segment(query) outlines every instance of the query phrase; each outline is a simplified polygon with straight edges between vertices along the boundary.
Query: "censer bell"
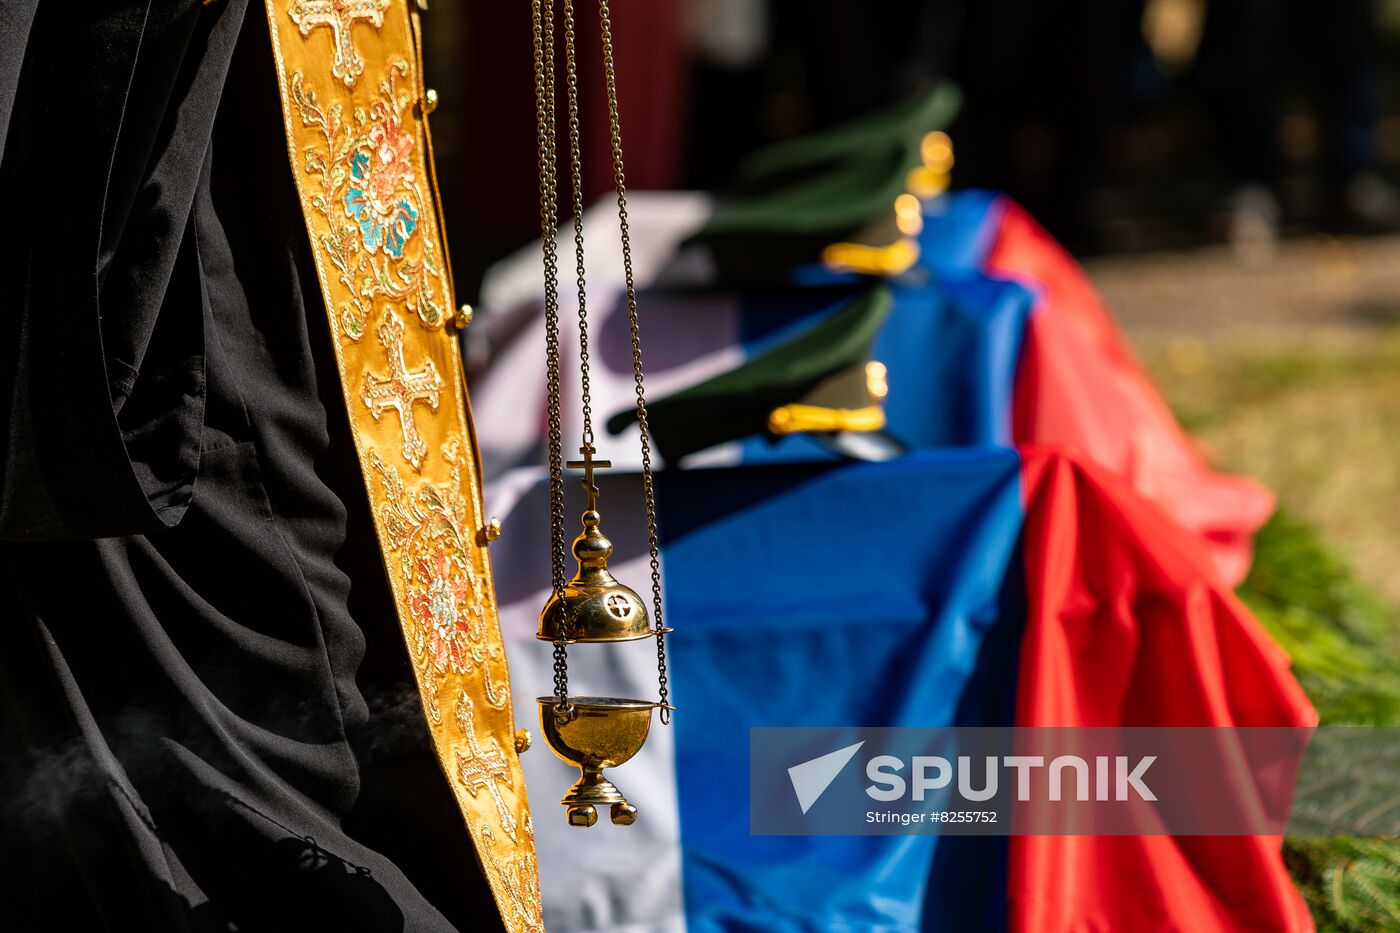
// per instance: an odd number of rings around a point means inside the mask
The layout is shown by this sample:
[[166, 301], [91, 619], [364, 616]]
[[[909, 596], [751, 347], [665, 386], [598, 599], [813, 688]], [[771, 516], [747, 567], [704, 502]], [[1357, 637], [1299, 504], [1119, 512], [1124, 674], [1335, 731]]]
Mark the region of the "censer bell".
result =
[[[637, 592], [619, 582], [607, 568], [614, 547], [602, 532], [594, 470], [611, 467], [610, 461], [594, 459], [584, 267], [583, 201], [574, 25], [571, 0], [563, 0], [573, 224], [578, 276], [578, 339], [583, 459], [562, 464], [557, 219], [554, 10], [552, 0], [533, 0], [536, 108], [539, 149], [541, 242], [543, 247], [548, 391], [552, 593], [541, 613], [537, 637], [554, 645], [554, 694], [537, 699], [545, 743], [557, 757], [581, 772], [562, 799], [570, 825], [588, 827], [598, 822], [597, 806], [609, 806], [612, 823], [629, 826], [638, 813], [603, 771], [629, 761], [643, 748], [656, 709], [663, 724], [669, 723], [665, 628], [661, 621], [662, 605], [658, 537], [634, 277], [632, 266], [608, 3], [598, 0], [599, 24], [603, 45], [613, 173], [616, 188], [641, 449], [641, 473], [651, 574], [651, 612]], [[657, 639], [658, 700], [568, 695], [568, 645], [627, 642], [650, 637]], [[582, 469], [586, 500], [582, 530], [571, 547], [578, 566], [573, 579], [564, 580], [563, 469]]]

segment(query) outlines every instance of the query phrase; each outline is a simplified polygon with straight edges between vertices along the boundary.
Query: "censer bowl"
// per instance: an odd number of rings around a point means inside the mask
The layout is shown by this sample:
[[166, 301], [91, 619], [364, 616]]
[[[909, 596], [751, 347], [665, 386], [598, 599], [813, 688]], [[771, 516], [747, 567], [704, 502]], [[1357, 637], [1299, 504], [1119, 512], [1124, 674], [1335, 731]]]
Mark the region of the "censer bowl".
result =
[[629, 760], [643, 747], [649, 732], [655, 702], [609, 697], [569, 697], [569, 715], [560, 714], [557, 697], [538, 697], [542, 733], [549, 748], [561, 760], [580, 769], [581, 775], [561, 800], [571, 825], [586, 827], [596, 824], [598, 805], [610, 806], [610, 818], [615, 824], [630, 825], [638, 813], [610, 780], [603, 776], [603, 769], [618, 766]]

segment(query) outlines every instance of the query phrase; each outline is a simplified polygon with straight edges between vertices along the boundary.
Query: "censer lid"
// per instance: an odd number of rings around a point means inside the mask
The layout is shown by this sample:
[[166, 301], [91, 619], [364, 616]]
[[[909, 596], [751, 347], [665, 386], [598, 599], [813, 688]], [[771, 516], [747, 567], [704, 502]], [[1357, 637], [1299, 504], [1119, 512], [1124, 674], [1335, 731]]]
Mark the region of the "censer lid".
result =
[[601, 516], [594, 508], [583, 514], [584, 531], [574, 540], [572, 550], [578, 564], [577, 572], [560, 593], [553, 594], [541, 613], [537, 639], [555, 642], [603, 643], [635, 640], [655, 636], [645, 603], [636, 591], [618, 581], [608, 570], [608, 561], [613, 552], [613, 544], [600, 530]]

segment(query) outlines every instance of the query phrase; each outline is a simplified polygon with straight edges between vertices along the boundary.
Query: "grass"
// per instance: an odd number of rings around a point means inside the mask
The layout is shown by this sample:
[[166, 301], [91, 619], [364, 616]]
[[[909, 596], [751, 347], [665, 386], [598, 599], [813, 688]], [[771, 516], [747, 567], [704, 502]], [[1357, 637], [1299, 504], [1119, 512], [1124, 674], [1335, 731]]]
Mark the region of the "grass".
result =
[[[1129, 311], [1125, 321], [1150, 371], [1180, 420], [1224, 468], [1258, 477], [1277, 493], [1283, 509], [1259, 534], [1253, 571], [1240, 590], [1241, 596], [1293, 658], [1294, 670], [1326, 725], [1400, 726], [1400, 441], [1400, 237], [1347, 242], [1325, 239], [1287, 241], [1276, 261], [1264, 268], [1246, 268], [1219, 251], [1136, 257], [1097, 264], [1095, 277], [1112, 306]], [[1322, 932], [1357, 933], [1400, 930], [1400, 839], [1298, 836], [1285, 840], [1284, 857]]]
[[[1188, 382], [1163, 380], [1186, 425], [1206, 438], [1230, 465], [1264, 477], [1287, 505], [1259, 532], [1253, 571], [1239, 590], [1242, 598], [1292, 657], [1295, 674], [1318, 710], [1323, 725], [1400, 726], [1400, 635], [1394, 589], [1383, 595], [1351, 572], [1348, 565], [1357, 554], [1381, 567], [1393, 568], [1397, 543], [1394, 465], [1400, 458], [1400, 330], [1371, 344], [1268, 355], [1247, 354], [1196, 371]], [[1289, 837], [1284, 848], [1286, 862], [1323, 933], [1376, 933], [1400, 929], [1400, 840], [1391, 838]], [[1312, 513], [1304, 521], [1287, 510], [1300, 502]], [[1350, 553], [1344, 556], [1323, 541], [1347, 541]]]
[[1261, 530], [1256, 540], [1256, 557], [1251, 573], [1239, 590], [1241, 597], [1292, 657], [1295, 674], [1318, 710], [1323, 725], [1400, 726], [1400, 634], [1390, 608], [1349, 572], [1340, 558], [1323, 544], [1317, 532], [1282, 510]]
[[1400, 327], [1392, 326], [1280, 345], [1219, 342], [1208, 348], [1195, 338], [1181, 338], [1148, 357], [1149, 365], [1182, 422], [1227, 467], [1259, 478], [1276, 491], [1281, 502], [1299, 519], [1314, 527], [1347, 565], [1390, 608], [1392, 629], [1400, 610], [1400, 530]]
[[[1239, 591], [1243, 599], [1292, 656], [1295, 673], [1317, 708], [1323, 725], [1400, 726], [1400, 666], [1394, 617], [1382, 601], [1356, 580], [1310, 527], [1281, 512], [1259, 533], [1254, 569]], [[1284, 845], [1285, 861], [1311, 909], [1319, 931], [1326, 933], [1378, 933], [1400, 929], [1400, 840], [1388, 838], [1290, 837]]]

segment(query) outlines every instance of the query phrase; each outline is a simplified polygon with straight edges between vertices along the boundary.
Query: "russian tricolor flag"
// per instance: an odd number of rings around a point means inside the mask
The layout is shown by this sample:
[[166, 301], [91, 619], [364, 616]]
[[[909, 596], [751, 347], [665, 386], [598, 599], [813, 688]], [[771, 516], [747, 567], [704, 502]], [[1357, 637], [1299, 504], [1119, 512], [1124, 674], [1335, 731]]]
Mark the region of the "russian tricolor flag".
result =
[[[931, 204], [921, 244], [928, 281], [891, 285], [892, 305], [873, 352], [890, 369], [889, 430], [913, 449], [884, 462], [845, 461], [802, 439], [741, 441], [696, 457], [698, 467], [662, 473], [659, 494], [675, 720], [612, 777], [641, 812], [633, 827], [568, 828], [555, 801], [573, 778], [542, 746], [524, 755], [550, 930], [826, 931], [831, 930], [1305, 930], [1312, 924], [1284, 869], [1277, 837], [756, 837], [749, 834], [748, 745], [751, 726], [1149, 726], [1312, 725], [1316, 719], [1279, 650], [1229, 591], [1248, 564], [1248, 539], [1272, 505], [1267, 493], [1250, 482], [1211, 473], [1176, 426], [1072, 262], [1017, 208], [1001, 197], [973, 191]], [[533, 254], [507, 265], [484, 295], [485, 366], [473, 392], [492, 510], [507, 531], [491, 548], [519, 722], [534, 724], [535, 696], [551, 692], [550, 648], [532, 637], [548, 592], [548, 508], [538, 458], [543, 425], [543, 336], [523, 286]], [[812, 326], [836, 309], [813, 299], [706, 295], [644, 299], [644, 332], [653, 398], [738, 365], [781, 333]], [[655, 645], [646, 641], [611, 647], [579, 646], [570, 651], [571, 693], [654, 697]], [[702, 199], [670, 194], [631, 205], [642, 280], [657, 279], [707, 210]], [[617, 547], [613, 573], [641, 591], [648, 581], [637, 476], [622, 471], [601, 479], [604, 529]], [[593, 293], [594, 407], [605, 415], [626, 407], [631, 386], [624, 332], [606, 284]], [[625, 435], [603, 450], [622, 466], [634, 441]], [[590, 216], [592, 241], [606, 241], [606, 221]], [[592, 257], [593, 282], [613, 266], [608, 257]]]

